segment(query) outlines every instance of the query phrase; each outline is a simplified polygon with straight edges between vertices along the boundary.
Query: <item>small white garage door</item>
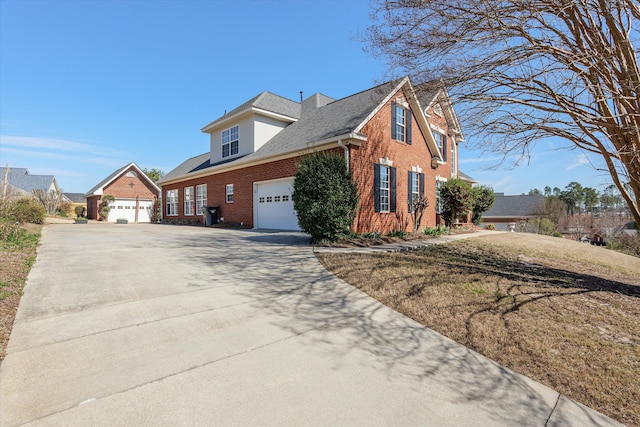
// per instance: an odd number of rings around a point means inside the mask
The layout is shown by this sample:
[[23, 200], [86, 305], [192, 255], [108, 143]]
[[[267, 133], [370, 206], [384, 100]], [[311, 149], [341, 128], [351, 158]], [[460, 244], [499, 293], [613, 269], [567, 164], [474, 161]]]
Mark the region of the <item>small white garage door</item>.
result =
[[[136, 200], [116, 199], [110, 206], [111, 208], [109, 212], [108, 219], [109, 222], [115, 222], [119, 219], [126, 219], [131, 223], [135, 222], [136, 214]], [[153, 204], [153, 200], [139, 200], [138, 221], [140, 223], [149, 223], [150, 221]]]
[[268, 229], [291, 230], [300, 231], [291, 195], [293, 191], [293, 178], [263, 182], [255, 184], [256, 189], [254, 192], [255, 197], [254, 202], [255, 224], [255, 228]]

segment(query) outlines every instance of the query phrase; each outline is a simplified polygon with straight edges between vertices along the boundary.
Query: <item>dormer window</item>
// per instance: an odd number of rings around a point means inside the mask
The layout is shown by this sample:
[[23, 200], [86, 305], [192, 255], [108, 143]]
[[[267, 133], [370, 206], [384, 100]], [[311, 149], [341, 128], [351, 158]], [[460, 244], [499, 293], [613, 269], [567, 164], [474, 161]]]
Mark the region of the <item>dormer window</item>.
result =
[[238, 154], [238, 148], [239, 150], [238, 141], [238, 126], [235, 126], [222, 132], [222, 156], [223, 158]]
[[411, 115], [410, 111], [399, 104], [393, 103], [392, 106], [392, 138], [398, 141], [408, 143], [406, 144], [411, 144]]

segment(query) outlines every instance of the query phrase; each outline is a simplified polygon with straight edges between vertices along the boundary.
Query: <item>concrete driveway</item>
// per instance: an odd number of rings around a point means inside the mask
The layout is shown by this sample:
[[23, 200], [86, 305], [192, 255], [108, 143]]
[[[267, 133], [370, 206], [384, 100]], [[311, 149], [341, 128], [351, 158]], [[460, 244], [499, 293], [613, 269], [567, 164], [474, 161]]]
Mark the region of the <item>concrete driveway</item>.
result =
[[19, 310], [0, 377], [0, 425], [135, 426], [286, 425], [366, 425], [477, 426], [616, 425], [611, 420], [535, 382], [506, 369], [379, 304], [325, 271], [315, 258], [304, 234], [240, 231], [157, 225], [73, 225], [47, 225]]

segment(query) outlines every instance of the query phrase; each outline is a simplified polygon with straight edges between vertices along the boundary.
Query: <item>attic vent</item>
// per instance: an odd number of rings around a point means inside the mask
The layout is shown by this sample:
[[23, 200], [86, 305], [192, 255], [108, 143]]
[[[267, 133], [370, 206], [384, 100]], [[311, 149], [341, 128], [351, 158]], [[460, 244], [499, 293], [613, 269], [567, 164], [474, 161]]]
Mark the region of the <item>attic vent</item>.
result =
[[128, 171], [126, 174], [127, 177], [137, 177], [137, 173], [134, 171]]
[[442, 116], [442, 109], [440, 103], [436, 103], [438, 104], [435, 104], [433, 110], [434, 114], [439, 115], [437, 116]]

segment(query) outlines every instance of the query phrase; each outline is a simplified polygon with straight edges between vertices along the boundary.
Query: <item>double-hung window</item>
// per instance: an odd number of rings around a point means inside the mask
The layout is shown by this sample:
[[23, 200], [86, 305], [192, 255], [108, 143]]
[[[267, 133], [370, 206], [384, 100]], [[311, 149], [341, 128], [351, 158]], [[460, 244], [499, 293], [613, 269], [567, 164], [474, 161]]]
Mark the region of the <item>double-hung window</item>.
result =
[[436, 210], [436, 214], [441, 214], [442, 212], [442, 200], [440, 192], [441, 188], [445, 181], [444, 181], [437, 179], [436, 182], [436, 204], [435, 208]]
[[395, 193], [396, 181], [396, 171], [394, 167], [376, 164], [374, 170], [374, 208], [375, 212], [396, 212], [396, 197]]
[[184, 214], [187, 215], [194, 215], [194, 188], [195, 187], [191, 186], [189, 187], [185, 187], [184, 190]]
[[178, 216], [178, 189], [168, 190], [166, 194], [166, 212], [167, 216]]
[[443, 133], [436, 131], [432, 131], [437, 146], [439, 150], [443, 157], [443, 160], [446, 161], [447, 159], [447, 154], [446, 137]]
[[408, 143], [406, 144], [411, 144], [411, 111], [398, 104], [394, 103], [392, 105], [392, 121], [391, 125], [392, 129], [392, 138], [398, 141]]
[[456, 154], [455, 149], [456, 151], [456, 146], [455, 142], [450, 142], [451, 148], [451, 174], [457, 176], [456, 159]]
[[232, 184], [227, 184], [226, 187], [226, 202], [229, 203], [233, 203], [234, 199], [234, 185]]
[[223, 158], [238, 154], [238, 136], [239, 134], [238, 129], [238, 125], [222, 131], [222, 156]]
[[195, 202], [196, 210], [196, 214], [201, 215], [205, 212], [203, 210], [206, 205], [207, 201], [207, 184], [196, 185], [196, 204]]
[[424, 196], [424, 174], [416, 172], [408, 171], [408, 212], [413, 212], [413, 205], [414, 201], [418, 200]]

